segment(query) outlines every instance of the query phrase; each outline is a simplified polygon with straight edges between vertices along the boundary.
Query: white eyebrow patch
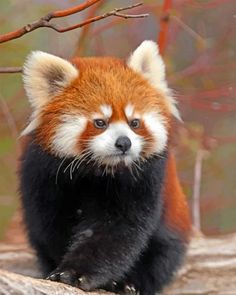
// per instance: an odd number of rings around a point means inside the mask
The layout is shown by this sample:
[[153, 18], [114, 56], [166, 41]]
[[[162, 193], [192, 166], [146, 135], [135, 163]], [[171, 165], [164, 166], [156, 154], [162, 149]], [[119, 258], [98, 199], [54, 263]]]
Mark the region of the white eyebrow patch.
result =
[[104, 104], [105, 105], [101, 105], [100, 108], [101, 112], [103, 113], [104, 117], [109, 118], [112, 116], [113, 110], [112, 112], [112, 107], [110, 105]]
[[101, 117], [101, 113], [93, 113], [91, 116], [92, 119], [97, 119]]
[[125, 107], [125, 111], [124, 109], [126, 117], [128, 118], [132, 117], [132, 116], [134, 112], [134, 106], [130, 104], [129, 104]]

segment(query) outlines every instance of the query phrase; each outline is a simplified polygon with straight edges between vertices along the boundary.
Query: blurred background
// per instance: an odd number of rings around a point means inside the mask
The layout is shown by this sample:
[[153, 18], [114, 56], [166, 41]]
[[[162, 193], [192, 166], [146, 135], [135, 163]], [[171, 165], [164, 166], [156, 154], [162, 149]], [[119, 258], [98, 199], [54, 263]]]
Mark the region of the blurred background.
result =
[[[21, 66], [30, 50], [41, 50], [70, 59], [75, 54], [84, 56], [95, 55], [113, 55], [124, 58], [145, 39], [157, 40], [162, 30], [162, 53], [167, 66], [168, 85], [175, 91], [184, 124], [177, 124], [175, 128], [174, 148], [178, 163], [178, 171], [191, 208], [194, 223], [204, 234], [211, 235], [228, 233], [236, 230], [236, 72], [236, 0], [176, 0], [168, 1], [146, 0], [142, 6], [128, 13], [149, 13], [150, 17], [143, 19], [132, 19], [126, 20], [112, 17], [95, 23], [83, 29], [61, 34], [46, 28], [39, 29], [20, 38], [0, 45], [0, 67], [9, 66]], [[0, 240], [4, 238], [10, 223], [20, 203], [17, 191], [17, 169], [20, 150], [19, 134], [25, 125], [31, 111], [22, 87], [21, 73], [7, 74], [0, 74]], [[79, 4], [84, 1], [62, 0], [0, 0], [0, 34], [12, 31], [43, 16], [51, 11], [68, 8]], [[135, 3], [134, 1], [114, 0], [100, 2], [81, 13], [52, 21], [64, 26], [75, 24], [90, 16], [97, 15], [115, 8]]]

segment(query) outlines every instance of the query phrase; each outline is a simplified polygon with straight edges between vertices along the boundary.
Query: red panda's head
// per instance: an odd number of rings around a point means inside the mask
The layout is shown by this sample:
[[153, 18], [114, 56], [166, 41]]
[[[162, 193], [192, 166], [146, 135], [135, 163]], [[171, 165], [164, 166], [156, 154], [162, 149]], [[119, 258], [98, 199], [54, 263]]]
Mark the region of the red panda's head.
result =
[[46, 150], [52, 154], [61, 157], [74, 157], [87, 161], [91, 159], [101, 165], [114, 167], [121, 163], [129, 166], [137, 160], [144, 159], [156, 154], [160, 154], [166, 149], [171, 115], [178, 117], [178, 112], [165, 79], [165, 70], [163, 62], [159, 54], [157, 45], [151, 41], [144, 41], [133, 53], [126, 62], [113, 58], [106, 57], [102, 58], [76, 58], [70, 62], [55, 56], [45, 53], [36, 51], [29, 56], [24, 66], [24, 83], [26, 92], [33, 109], [31, 121], [22, 134], [34, 132], [36, 141]]

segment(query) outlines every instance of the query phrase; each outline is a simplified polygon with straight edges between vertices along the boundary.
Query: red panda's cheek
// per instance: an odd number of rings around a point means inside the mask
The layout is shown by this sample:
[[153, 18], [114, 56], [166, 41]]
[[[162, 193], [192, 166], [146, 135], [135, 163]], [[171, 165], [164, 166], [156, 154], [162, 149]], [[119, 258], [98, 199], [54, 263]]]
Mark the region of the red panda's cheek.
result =
[[153, 147], [155, 143], [154, 143], [155, 141], [150, 131], [146, 126], [144, 122], [142, 122], [140, 128], [136, 129], [133, 129], [134, 132], [139, 136], [140, 136], [142, 143], [142, 150], [141, 154], [145, 157], [147, 157], [151, 154], [153, 153]]
[[163, 152], [167, 145], [168, 137], [168, 130], [163, 116], [157, 113], [151, 112], [147, 113], [145, 113], [142, 117], [145, 128], [144, 129], [146, 134], [144, 134], [144, 142], [145, 142], [143, 151], [148, 157], [152, 154], [158, 154]]
[[95, 128], [93, 123], [91, 121], [87, 121], [86, 125], [83, 131], [77, 139], [77, 147], [79, 152], [81, 153], [85, 152], [88, 148], [90, 141], [95, 137], [105, 131], [102, 129]]
[[142, 151], [141, 153], [142, 157], [147, 158], [151, 156], [156, 153], [157, 147], [156, 149], [157, 144], [157, 140], [156, 139], [148, 128], [147, 129], [145, 125], [143, 128], [136, 132], [139, 136], [140, 135], [142, 142]]
[[51, 147], [54, 153], [62, 157], [66, 157], [64, 156], [71, 157], [78, 156], [78, 150], [77, 143], [78, 139], [84, 131], [86, 127], [87, 123], [87, 119], [85, 117], [78, 115], [65, 115], [60, 118], [60, 122], [56, 128], [53, 135], [51, 139]]

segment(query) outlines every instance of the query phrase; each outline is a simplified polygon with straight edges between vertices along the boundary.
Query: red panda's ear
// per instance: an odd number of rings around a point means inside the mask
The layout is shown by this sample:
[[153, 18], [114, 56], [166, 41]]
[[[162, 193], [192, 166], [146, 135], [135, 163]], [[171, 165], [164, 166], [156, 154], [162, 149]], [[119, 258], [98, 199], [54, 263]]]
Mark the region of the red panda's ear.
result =
[[39, 51], [35, 51], [30, 54], [27, 59], [23, 67], [23, 75], [24, 87], [26, 91], [27, 95], [32, 106], [34, 111], [40, 108], [51, 99], [71, 83], [79, 74], [78, 70], [69, 62], [63, 59], [53, 55]]
[[162, 91], [165, 95], [167, 102], [169, 105], [171, 113], [177, 118], [180, 119], [180, 115], [176, 106], [176, 101], [173, 99], [171, 91], [168, 87], [166, 79], [165, 70], [165, 66], [157, 45], [154, 41], [147, 40], [147, 41], [142, 42], [140, 46], [132, 53], [127, 62], [127, 64], [131, 69], [140, 74], [149, 81], [152, 86], [158, 90]]

